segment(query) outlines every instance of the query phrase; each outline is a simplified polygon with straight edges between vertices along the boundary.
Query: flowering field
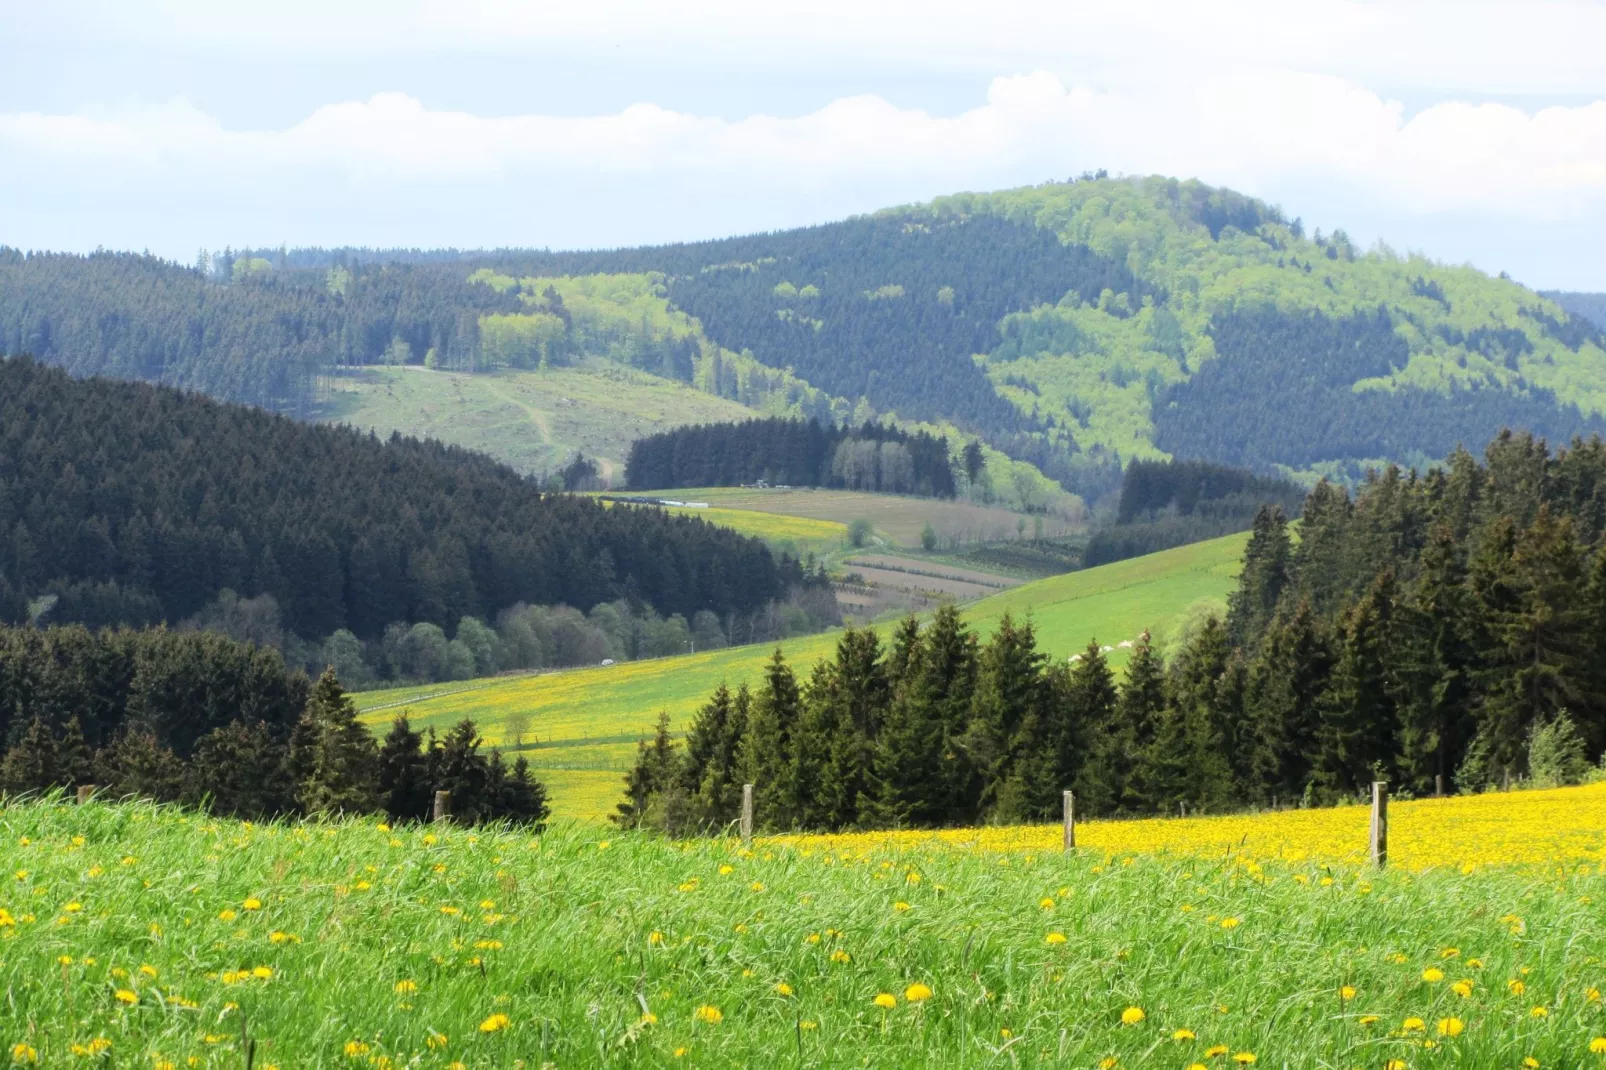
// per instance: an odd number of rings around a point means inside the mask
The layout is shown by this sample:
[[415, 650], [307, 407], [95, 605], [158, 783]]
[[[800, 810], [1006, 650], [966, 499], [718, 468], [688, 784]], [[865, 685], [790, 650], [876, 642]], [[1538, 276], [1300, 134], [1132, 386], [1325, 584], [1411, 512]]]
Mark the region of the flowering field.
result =
[[[1202, 1067], [1606, 1067], [1606, 874], [1601, 863], [1602, 787], [1397, 807], [1395, 854], [1437, 850], [1435, 868], [1375, 871], [1321, 858], [1347, 855], [1358, 810], [1245, 819], [1085, 826], [1077, 853], [1055, 851], [1053, 829], [975, 835], [979, 850], [929, 838], [818, 838], [760, 842], [750, 853], [729, 840], [678, 844], [569, 823], [537, 839], [511, 831], [388, 827], [369, 822], [248, 826], [145, 805], [19, 805], [0, 812], [0, 983], [5, 989], [0, 1056], [45, 1066], [464, 1067], [655, 1065]], [[1486, 807], [1512, 808], [1514, 832], [1494, 841]]]
[[[353, 696], [365, 721], [382, 732], [396, 714], [407, 710], [415, 727], [434, 726], [441, 732], [463, 717], [473, 718], [491, 743], [507, 746], [507, 719], [514, 713], [526, 714], [536, 745], [521, 750], [548, 785], [557, 817], [598, 818], [611, 811], [622, 795], [622, 777], [634, 758], [637, 739], [650, 734], [659, 710], [668, 711], [678, 732], [720, 683], [756, 682], [775, 645], [755, 645], [609, 666], [359, 693]], [[1163, 630], [1190, 607], [1205, 601], [1222, 607], [1235, 579], [1247, 535], [1233, 535], [1015, 587], [966, 606], [965, 621], [985, 637], [1006, 612], [1033, 619], [1040, 647], [1061, 658], [1081, 649], [1092, 638], [1111, 645], [1149, 628]], [[799, 676], [834, 649], [838, 634], [828, 633], [780, 643]], [[1126, 652], [1112, 651], [1111, 663], [1121, 664]]]

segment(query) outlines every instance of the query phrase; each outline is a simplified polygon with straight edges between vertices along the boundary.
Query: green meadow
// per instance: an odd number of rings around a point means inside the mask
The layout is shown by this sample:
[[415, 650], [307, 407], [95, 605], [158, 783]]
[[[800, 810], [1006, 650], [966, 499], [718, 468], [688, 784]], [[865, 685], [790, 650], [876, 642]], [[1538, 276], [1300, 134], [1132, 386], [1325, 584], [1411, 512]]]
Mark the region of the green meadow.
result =
[[[636, 741], [648, 732], [660, 711], [667, 711], [676, 730], [682, 730], [697, 707], [722, 682], [733, 686], [756, 679], [777, 644], [757, 644], [684, 656], [597, 667], [360, 693], [355, 699], [366, 720], [378, 730], [405, 710], [417, 726], [434, 726], [439, 732], [465, 717], [474, 719], [490, 742], [512, 749], [514, 730], [522, 725], [525, 753], [551, 791], [555, 815], [595, 819], [609, 812], [619, 797], [621, 778], [633, 757]], [[1113, 647], [1151, 628], [1163, 642], [1207, 607], [1224, 607], [1248, 535], [1239, 534], [1026, 584], [969, 604], [964, 615], [985, 636], [1007, 612], [1033, 621], [1043, 650], [1063, 659], [1094, 640]], [[833, 650], [837, 635], [825, 633], [778, 644], [800, 675]], [[1125, 653], [1116, 649], [1110, 657], [1119, 665]]]

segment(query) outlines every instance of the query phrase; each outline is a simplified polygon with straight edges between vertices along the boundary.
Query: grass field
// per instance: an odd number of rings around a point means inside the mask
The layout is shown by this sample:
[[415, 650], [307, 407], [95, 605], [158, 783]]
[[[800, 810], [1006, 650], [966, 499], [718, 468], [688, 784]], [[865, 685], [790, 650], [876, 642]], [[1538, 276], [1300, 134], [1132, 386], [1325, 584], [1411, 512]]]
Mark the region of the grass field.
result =
[[[523, 751], [549, 787], [557, 814], [594, 819], [612, 810], [621, 793], [621, 777], [633, 759], [636, 740], [649, 731], [660, 709], [669, 712], [677, 731], [721, 681], [733, 686], [757, 679], [774, 646], [766, 644], [603, 667], [363, 693], [354, 696], [367, 721], [380, 728], [405, 708], [417, 726], [433, 725], [440, 731], [466, 716], [474, 719], [491, 742], [502, 742], [509, 715], [524, 713], [538, 745]], [[1148, 628], [1171, 629], [1179, 616], [1201, 603], [1224, 605], [1247, 535], [1236, 535], [1019, 586], [973, 603], [966, 609], [966, 620], [986, 635], [1007, 611], [1034, 620], [1043, 648], [1062, 658], [1094, 639], [1111, 646]], [[834, 648], [836, 635], [828, 633], [781, 644], [799, 676]]]
[[[1605, 786], [1399, 806], [1396, 853], [1431, 848], [1436, 864], [1375, 871], [1345, 862], [1365, 817], [1348, 810], [1243, 819], [1226, 837], [1188, 820], [1082, 825], [1079, 851], [1046, 850], [1058, 830], [999, 830], [978, 846], [900, 838], [676, 843], [570, 823], [538, 837], [512, 830], [341, 824], [244, 824], [139, 804], [14, 805], [0, 813], [7, 877], [0, 887], [0, 1041], [14, 1064], [47, 1066], [475, 1068], [629, 1066], [1224, 1068], [1574, 1068], [1606, 1065], [1606, 931]], [[1483, 838], [1499, 809], [1510, 808], [1517, 826], [1495, 840]]]
[[[859, 518], [870, 522], [878, 535], [898, 545], [918, 548], [924, 526], [929, 522], [941, 537], [973, 542], [1019, 538], [1018, 523], [1024, 519], [1028, 536], [1034, 533], [1033, 519], [1006, 509], [938, 499], [897, 496], [841, 490], [799, 488], [786, 490], [715, 487], [651, 492], [662, 497], [706, 502], [717, 507], [775, 513], [832, 521], [848, 525]], [[1043, 538], [1081, 530], [1082, 526], [1059, 516], [1043, 516]]]
[[387, 434], [393, 431], [428, 437], [482, 451], [524, 472], [537, 473], [561, 468], [578, 450], [600, 461], [605, 476], [620, 482], [630, 443], [641, 436], [687, 424], [746, 420], [759, 415], [745, 406], [701, 392], [684, 385], [593, 357], [581, 366], [537, 371], [506, 370], [473, 374], [426, 370], [421, 367], [367, 368], [337, 378], [321, 418]]
[[812, 553], [821, 557], [839, 551], [847, 544], [848, 528], [842, 522], [767, 512], [729, 508], [715, 508], [699, 509], [671, 508], [671, 512], [695, 516], [707, 521], [763, 540], [771, 545], [801, 554]]

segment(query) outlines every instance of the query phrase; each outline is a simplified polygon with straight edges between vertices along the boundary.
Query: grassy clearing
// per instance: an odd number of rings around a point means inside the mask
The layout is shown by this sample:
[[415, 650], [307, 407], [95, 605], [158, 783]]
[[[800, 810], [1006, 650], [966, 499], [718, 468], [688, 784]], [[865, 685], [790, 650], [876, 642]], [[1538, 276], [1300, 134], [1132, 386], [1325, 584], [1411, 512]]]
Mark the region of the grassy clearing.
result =
[[425, 370], [421, 367], [369, 368], [337, 378], [322, 418], [376, 431], [429, 437], [484, 452], [526, 473], [538, 473], [562, 467], [578, 450], [600, 461], [604, 475], [622, 482], [624, 461], [632, 441], [645, 435], [687, 424], [748, 420], [758, 414], [744, 406], [597, 357], [579, 366], [536, 371], [510, 370], [475, 374]]
[[[537, 838], [509, 830], [388, 829], [371, 822], [247, 825], [141, 805], [17, 805], [0, 813], [8, 876], [0, 895], [0, 979], [7, 992], [0, 1039], [16, 1061], [43, 1065], [238, 1066], [274, 1067], [805, 1066], [1237, 1067], [1579, 1067], [1602, 1064], [1606, 931], [1600, 824], [1599, 788], [1533, 794], [1526, 826], [1544, 865], [1511, 865], [1476, 840], [1444, 848], [1452, 865], [1419, 873], [1257, 857], [1255, 849], [1181, 858], [1133, 847], [1055, 851], [975, 849], [928, 843], [761, 842], [749, 853], [730, 840], [679, 844], [570, 824]], [[1464, 834], [1443, 802], [1399, 815], [1446, 845]]]
[[671, 512], [695, 516], [707, 521], [765, 541], [771, 545], [799, 555], [809, 553], [822, 556], [841, 550], [847, 543], [847, 525], [836, 521], [751, 510], [728, 508], [689, 509], [671, 508]]
[[[504, 744], [508, 716], [525, 714], [538, 746], [523, 751], [551, 789], [555, 814], [593, 819], [611, 811], [640, 736], [649, 732], [659, 710], [667, 710], [678, 730], [721, 681], [733, 686], [758, 677], [774, 646], [766, 644], [604, 667], [362, 693], [354, 697], [368, 722], [380, 727], [405, 708], [418, 726], [433, 725], [440, 731], [466, 716], [475, 719], [490, 742]], [[1042, 646], [1057, 657], [1066, 657], [1094, 639], [1111, 646], [1148, 628], [1175, 629], [1177, 619], [1202, 602], [1222, 605], [1236, 573], [1246, 535], [1236, 535], [1016, 587], [971, 604], [965, 616], [982, 634], [989, 634], [1006, 611], [1035, 620]], [[829, 633], [780, 644], [800, 676], [835, 647], [836, 635]], [[1111, 660], [1120, 664], [1125, 653], [1117, 651]]]
[[[757, 490], [741, 488], [697, 488], [658, 492], [654, 495], [682, 500], [706, 501], [714, 506], [820, 519], [847, 524], [859, 519], [869, 520], [877, 534], [899, 546], [918, 547], [925, 524], [930, 522], [941, 538], [973, 542], [1018, 538], [1018, 523], [1024, 519], [1028, 537], [1034, 533], [1033, 519], [1004, 508], [973, 505], [963, 502], [828, 489]], [[1042, 537], [1050, 537], [1081, 530], [1082, 526], [1057, 516], [1044, 516]]]

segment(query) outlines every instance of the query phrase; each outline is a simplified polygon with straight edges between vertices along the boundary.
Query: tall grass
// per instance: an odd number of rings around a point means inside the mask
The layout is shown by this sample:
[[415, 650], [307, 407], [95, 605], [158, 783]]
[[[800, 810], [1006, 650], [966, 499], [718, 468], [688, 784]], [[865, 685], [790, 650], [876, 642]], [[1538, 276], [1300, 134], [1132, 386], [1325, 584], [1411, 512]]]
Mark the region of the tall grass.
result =
[[[751, 853], [723, 840], [679, 844], [567, 823], [536, 840], [513, 829], [387, 828], [368, 822], [245, 825], [147, 805], [26, 803], [0, 812], [6, 875], [0, 890], [0, 1041], [19, 1058], [54, 1067], [86, 1062], [72, 1047], [117, 1066], [246, 1066], [280, 1066], [919, 1066], [1226, 1067], [1240, 1053], [1267, 1067], [1516, 1066], [1573, 1067], [1600, 1063], [1589, 1044], [1606, 1031], [1599, 989], [1606, 985], [1606, 879], [1599, 864], [1568, 862], [1564, 836], [1547, 864], [1380, 872], [1336, 864], [1101, 851], [968, 850], [938, 843], [759, 843]], [[1570, 830], [1575, 796], [1554, 792], [1552, 824]]]

